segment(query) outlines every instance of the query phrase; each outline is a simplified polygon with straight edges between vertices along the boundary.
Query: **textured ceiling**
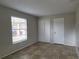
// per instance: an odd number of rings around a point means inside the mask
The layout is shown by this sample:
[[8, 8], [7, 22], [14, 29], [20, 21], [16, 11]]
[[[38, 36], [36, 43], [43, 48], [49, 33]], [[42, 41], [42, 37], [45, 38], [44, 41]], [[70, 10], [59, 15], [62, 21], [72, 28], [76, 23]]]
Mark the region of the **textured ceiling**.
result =
[[66, 13], [74, 12], [79, 2], [79, 0], [0, 0], [0, 4], [8, 7], [11, 8], [15, 9], [22, 12], [31, 14], [36, 16], [40, 16], [53, 15], [59, 14]]

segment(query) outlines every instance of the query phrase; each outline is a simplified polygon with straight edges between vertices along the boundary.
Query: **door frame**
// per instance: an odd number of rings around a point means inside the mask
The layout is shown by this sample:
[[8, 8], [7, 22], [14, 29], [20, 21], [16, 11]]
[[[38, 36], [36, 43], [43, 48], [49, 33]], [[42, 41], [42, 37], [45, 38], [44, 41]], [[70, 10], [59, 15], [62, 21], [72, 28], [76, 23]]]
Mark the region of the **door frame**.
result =
[[[60, 18], [62, 17], [54, 17], [50, 19], [50, 43], [54, 44], [55, 43], [54, 40], [54, 28], [53, 30], [54, 26], [54, 20], [57, 18], [61, 19]], [[64, 18], [63, 17], [63, 19], [64, 19]], [[64, 42], [63, 43], [64, 45]], [[59, 44], [59, 43], [58, 42], [58, 44]]]

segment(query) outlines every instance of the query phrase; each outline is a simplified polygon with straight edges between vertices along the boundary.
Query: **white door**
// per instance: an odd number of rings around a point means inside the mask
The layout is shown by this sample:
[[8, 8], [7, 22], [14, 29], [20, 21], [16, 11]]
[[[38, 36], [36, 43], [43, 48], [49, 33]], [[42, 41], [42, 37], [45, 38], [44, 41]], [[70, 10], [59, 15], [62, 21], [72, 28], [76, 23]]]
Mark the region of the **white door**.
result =
[[39, 41], [44, 42], [50, 42], [50, 19], [48, 18], [43, 18], [39, 20], [38, 23], [38, 37]]
[[53, 43], [64, 44], [64, 18], [55, 18], [53, 24]]
[[45, 21], [43, 20], [39, 20], [38, 25], [38, 36], [39, 34], [38, 38], [39, 36], [39, 41], [40, 41], [44, 42], [45, 40]]

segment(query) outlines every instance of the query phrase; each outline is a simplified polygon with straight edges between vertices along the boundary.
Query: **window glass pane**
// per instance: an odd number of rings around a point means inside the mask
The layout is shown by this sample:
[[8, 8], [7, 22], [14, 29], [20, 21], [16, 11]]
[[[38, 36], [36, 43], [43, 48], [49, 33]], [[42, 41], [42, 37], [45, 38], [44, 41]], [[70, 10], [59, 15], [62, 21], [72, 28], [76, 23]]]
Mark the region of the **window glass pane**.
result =
[[27, 23], [26, 19], [14, 17], [12, 15], [11, 19], [12, 25], [12, 39], [13, 43], [16, 43], [17, 41], [17, 43], [21, 41], [27, 40]]
[[12, 24], [12, 29], [19, 29], [19, 24], [14, 22]]
[[19, 28], [22, 29], [26, 29], [26, 25], [25, 27], [26, 23], [27, 22], [23, 22], [19, 24]]
[[17, 30], [12, 30], [12, 34], [13, 38], [15, 36], [17, 36]]
[[26, 30], [20, 30], [20, 35], [26, 35]]

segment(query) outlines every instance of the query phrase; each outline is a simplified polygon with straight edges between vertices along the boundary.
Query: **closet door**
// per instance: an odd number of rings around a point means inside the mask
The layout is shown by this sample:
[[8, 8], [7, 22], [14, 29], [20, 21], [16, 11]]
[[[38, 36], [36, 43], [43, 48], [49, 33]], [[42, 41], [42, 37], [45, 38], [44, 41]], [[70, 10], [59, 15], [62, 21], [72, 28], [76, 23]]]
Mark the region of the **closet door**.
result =
[[40, 41], [44, 42], [45, 40], [45, 20], [39, 19], [38, 24], [38, 37], [39, 41]]
[[39, 19], [38, 24], [38, 35], [39, 41], [44, 42], [50, 42], [50, 18], [48, 17], [43, 18]]
[[48, 18], [49, 19], [45, 19], [45, 40], [46, 42], [50, 42], [50, 19]]

